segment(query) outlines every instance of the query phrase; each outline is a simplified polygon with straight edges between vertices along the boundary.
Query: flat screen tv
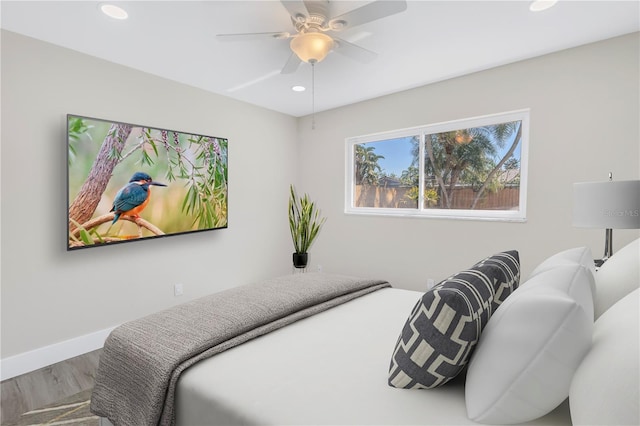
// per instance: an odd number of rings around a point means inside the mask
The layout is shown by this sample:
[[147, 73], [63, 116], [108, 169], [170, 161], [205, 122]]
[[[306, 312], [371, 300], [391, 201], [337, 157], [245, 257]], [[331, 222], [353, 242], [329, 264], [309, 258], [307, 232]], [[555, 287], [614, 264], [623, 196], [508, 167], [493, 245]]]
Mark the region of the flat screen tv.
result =
[[68, 241], [67, 250], [110, 245], [182, 234], [226, 228], [228, 224], [228, 140], [224, 138], [68, 114], [67, 119], [68, 163]]

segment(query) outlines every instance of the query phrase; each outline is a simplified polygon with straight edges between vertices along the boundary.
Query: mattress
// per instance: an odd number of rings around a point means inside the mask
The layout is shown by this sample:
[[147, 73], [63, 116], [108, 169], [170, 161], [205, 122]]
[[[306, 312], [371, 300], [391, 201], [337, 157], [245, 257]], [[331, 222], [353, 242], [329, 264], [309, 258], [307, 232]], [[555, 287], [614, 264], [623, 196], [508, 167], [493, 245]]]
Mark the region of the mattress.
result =
[[[422, 293], [392, 288], [380, 290], [287, 326], [228, 350], [193, 366], [184, 372], [178, 382], [176, 394], [177, 425], [416, 425], [420, 424], [447, 425], [477, 424], [467, 419], [464, 399], [464, 376], [459, 377], [439, 388], [428, 390], [406, 390], [388, 386], [387, 377], [392, 351], [407, 318]], [[567, 401], [555, 410], [530, 424], [545, 425], [571, 425]]]

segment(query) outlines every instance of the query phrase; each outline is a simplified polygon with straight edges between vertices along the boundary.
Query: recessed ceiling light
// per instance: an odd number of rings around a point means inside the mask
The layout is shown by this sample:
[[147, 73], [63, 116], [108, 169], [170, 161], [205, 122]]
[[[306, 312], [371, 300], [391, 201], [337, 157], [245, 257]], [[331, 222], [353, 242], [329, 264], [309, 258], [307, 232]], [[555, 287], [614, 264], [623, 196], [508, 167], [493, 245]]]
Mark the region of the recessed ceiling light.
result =
[[114, 19], [124, 20], [128, 18], [128, 13], [123, 9], [118, 6], [111, 4], [104, 3], [100, 5], [100, 10], [106, 15]]
[[542, 11], [550, 8], [554, 6], [557, 2], [557, 0], [535, 0], [537, 1], [533, 1], [530, 5], [530, 10], [536, 12]]
[[296, 92], [302, 92], [306, 90], [307, 89], [303, 86], [295, 85], [297, 86], [293, 86], [291, 89]]

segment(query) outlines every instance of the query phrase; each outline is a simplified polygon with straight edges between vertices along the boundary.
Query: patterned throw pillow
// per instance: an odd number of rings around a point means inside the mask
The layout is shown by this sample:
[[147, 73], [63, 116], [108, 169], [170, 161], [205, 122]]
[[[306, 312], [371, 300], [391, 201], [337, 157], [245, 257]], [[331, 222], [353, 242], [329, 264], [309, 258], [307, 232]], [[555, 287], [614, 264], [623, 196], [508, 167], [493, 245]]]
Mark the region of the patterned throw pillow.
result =
[[433, 388], [448, 382], [462, 371], [479, 339], [482, 330], [497, 307], [518, 287], [520, 275], [519, 255], [517, 251], [509, 251], [496, 254], [479, 262], [471, 268], [460, 272], [446, 279], [424, 294], [412, 311], [404, 326], [393, 352], [389, 374], [389, 385], [398, 388]]

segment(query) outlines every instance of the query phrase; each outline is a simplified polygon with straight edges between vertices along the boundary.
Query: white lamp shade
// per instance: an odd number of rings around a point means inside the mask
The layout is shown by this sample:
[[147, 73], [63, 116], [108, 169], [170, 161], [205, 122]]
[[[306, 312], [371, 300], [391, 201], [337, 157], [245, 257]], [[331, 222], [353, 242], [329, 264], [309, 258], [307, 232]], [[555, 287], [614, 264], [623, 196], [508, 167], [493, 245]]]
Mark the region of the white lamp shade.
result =
[[575, 183], [573, 189], [573, 226], [578, 227], [608, 229], [640, 229], [640, 180], [632, 180], [630, 181], [615, 181]]
[[302, 33], [293, 38], [290, 44], [290, 47], [301, 60], [310, 63], [315, 63], [323, 60], [333, 47], [333, 39], [325, 34], [317, 32], [311, 32], [309, 33]]

